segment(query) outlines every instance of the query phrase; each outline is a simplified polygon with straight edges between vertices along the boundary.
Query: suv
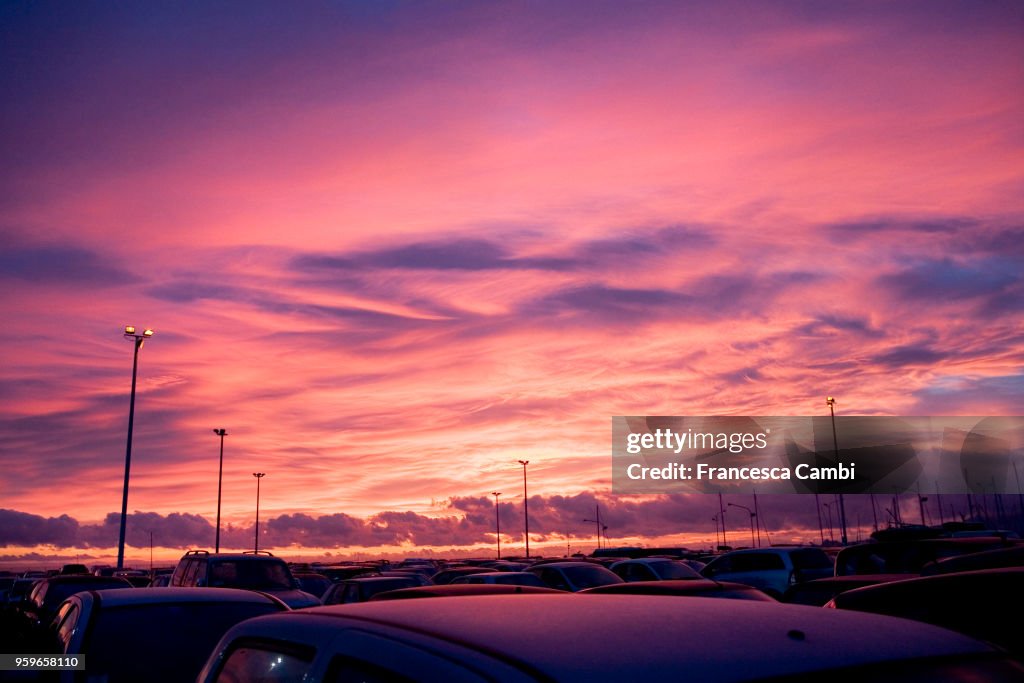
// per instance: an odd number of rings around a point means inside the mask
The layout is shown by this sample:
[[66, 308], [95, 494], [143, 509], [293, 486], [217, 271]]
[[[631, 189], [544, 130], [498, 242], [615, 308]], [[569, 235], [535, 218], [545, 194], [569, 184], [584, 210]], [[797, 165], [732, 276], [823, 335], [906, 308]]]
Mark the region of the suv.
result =
[[186, 553], [180, 560], [171, 577], [169, 585], [173, 587], [215, 587], [245, 589], [264, 592], [280, 599], [293, 609], [322, 605], [321, 601], [313, 595], [299, 590], [299, 585], [284, 561], [267, 552], [253, 553], [225, 553], [213, 554], [203, 550], [193, 550]]
[[709, 562], [700, 572], [704, 577], [746, 584], [758, 588], [775, 598], [780, 599], [789, 586], [800, 582], [833, 576], [834, 568], [831, 558], [821, 548], [809, 547], [779, 547], [771, 548], [738, 550], [726, 553]]

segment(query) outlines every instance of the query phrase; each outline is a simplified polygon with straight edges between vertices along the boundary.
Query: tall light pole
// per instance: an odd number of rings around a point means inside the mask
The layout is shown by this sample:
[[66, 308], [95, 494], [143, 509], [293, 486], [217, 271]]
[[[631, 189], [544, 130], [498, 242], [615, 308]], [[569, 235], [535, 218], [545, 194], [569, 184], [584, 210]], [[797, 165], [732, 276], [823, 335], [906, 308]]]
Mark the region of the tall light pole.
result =
[[219, 553], [219, 546], [221, 511], [222, 478], [223, 466], [224, 438], [227, 434], [226, 430], [222, 428], [216, 428], [212, 431], [220, 437], [220, 453], [218, 483], [217, 510], [215, 545], [215, 553]]
[[133, 342], [134, 348], [132, 377], [125, 463], [125, 469], [118, 549], [117, 569], [123, 569], [125, 542], [130, 468], [134, 415], [138, 358], [138, 354], [145, 341], [154, 334], [153, 330], [148, 328], [141, 333], [137, 333], [136, 328], [130, 324], [124, 327], [124, 338]]
[[529, 530], [528, 507], [527, 484], [527, 474], [526, 469], [529, 462], [528, 460], [518, 460], [518, 463], [522, 465], [523, 469], [524, 493], [524, 513], [525, 547], [525, 553], [528, 559], [530, 555], [529, 550]]
[[[841, 542], [844, 547], [848, 545], [847, 528], [844, 495], [840, 492], [838, 496], [839, 509], [838, 513], [841, 532]], [[829, 395], [826, 400], [830, 410], [833, 434], [835, 458], [838, 465], [838, 458], [839, 458], [834, 410], [835, 398]]]
[[497, 550], [497, 559], [501, 560], [500, 539], [500, 521], [498, 497], [501, 495], [501, 492], [491, 492], [495, 499], [495, 510], [496, 528]]
[[255, 537], [254, 552], [258, 552], [259, 526], [259, 509], [260, 487], [260, 480], [266, 475], [262, 472], [253, 473], [253, 475], [257, 481], [256, 515], [255, 526]]
[[755, 542], [754, 521], [756, 514], [748, 507], [730, 502], [726, 505], [733, 507], [741, 508], [747, 511], [750, 517], [751, 538], [752, 546], [750, 547], [756, 547]]

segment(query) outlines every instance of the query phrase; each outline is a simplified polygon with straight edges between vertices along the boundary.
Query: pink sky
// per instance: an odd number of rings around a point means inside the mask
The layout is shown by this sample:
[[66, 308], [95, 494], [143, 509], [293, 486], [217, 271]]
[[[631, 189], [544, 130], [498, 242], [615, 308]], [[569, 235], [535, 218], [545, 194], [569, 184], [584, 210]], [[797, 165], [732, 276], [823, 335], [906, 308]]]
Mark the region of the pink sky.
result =
[[[502, 490], [513, 544], [522, 503], [520, 459], [527, 459], [538, 540], [587, 545], [592, 529], [575, 521], [596, 499], [629, 538], [706, 538], [718, 501], [619, 500], [609, 495], [611, 415], [819, 414], [831, 393], [841, 414], [1019, 415], [1024, 386], [1022, 330], [1024, 37], [1019, 3], [733, 3], [362, 5], [115, 11], [104, 5], [13, 4], [0, 10], [3, 99], [0, 141], [0, 315], [0, 512], [14, 531], [0, 537], [0, 555], [110, 552], [102, 521], [120, 508], [132, 352], [119, 331], [127, 322], [157, 330], [141, 353], [129, 510], [156, 516], [130, 523], [129, 542], [139, 546], [144, 524], [162, 529], [168, 558], [202, 541], [216, 510], [217, 426], [226, 428], [223, 517], [244, 540], [252, 529], [255, 471], [264, 471], [260, 513], [285, 554], [303, 549], [394, 548], [400, 542], [380, 529], [423, 529], [402, 548], [475, 546], [493, 542], [490, 491]], [[793, 539], [819, 530], [807, 501], [775, 501]], [[82, 526], [67, 535], [62, 514]]]

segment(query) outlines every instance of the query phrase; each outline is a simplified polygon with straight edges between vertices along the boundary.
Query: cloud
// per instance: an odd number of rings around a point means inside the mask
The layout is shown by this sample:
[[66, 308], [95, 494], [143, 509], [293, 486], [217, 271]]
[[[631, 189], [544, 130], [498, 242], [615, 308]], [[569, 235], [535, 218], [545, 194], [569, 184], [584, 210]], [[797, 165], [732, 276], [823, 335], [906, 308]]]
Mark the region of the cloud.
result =
[[898, 296], [921, 301], [932, 301], [939, 303], [949, 300], [964, 300], [1000, 296], [1021, 282], [1019, 264], [997, 258], [976, 259], [962, 264], [949, 259], [923, 261], [903, 268], [897, 272], [880, 276], [876, 282], [883, 288], [892, 291]]
[[0, 278], [10, 278], [43, 285], [63, 284], [72, 285], [88, 285], [96, 287], [118, 287], [139, 282], [141, 278], [117, 265], [112, 259], [99, 253], [83, 248], [71, 246], [14, 246], [4, 248], [0, 254]]

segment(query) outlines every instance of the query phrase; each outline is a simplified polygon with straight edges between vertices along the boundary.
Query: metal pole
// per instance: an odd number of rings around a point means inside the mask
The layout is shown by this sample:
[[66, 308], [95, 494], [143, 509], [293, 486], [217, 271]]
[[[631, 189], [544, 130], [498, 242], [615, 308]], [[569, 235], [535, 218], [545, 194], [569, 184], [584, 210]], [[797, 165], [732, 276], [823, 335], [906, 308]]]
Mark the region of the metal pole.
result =
[[720, 506], [720, 515], [722, 527], [722, 546], [728, 546], [726, 535], [725, 512], [725, 507], [723, 501], [722, 493], [720, 491], [718, 495]]
[[526, 468], [530, 461], [519, 460], [518, 462], [523, 466], [524, 498], [524, 525], [525, 547], [525, 553], [527, 558], [530, 558], [529, 545], [529, 529], [528, 506], [527, 483], [527, 475]]
[[498, 497], [501, 495], [501, 492], [491, 492], [495, 499], [496, 534], [497, 544], [497, 559], [501, 560], [500, 535], [500, 521]]
[[138, 353], [145, 339], [137, 335], [134, 340], [133, 367], [130, 400], [130, 407], [128, 424], [123, 491], [118, 548], [117, 569], [123, 569], [125, 544], [128, 496], [132, 442], [138, 359]]
[[[839, 521], [841, 529], [841, 541], [843, 546], [848, 546], [847, 527], [844, 496], [841, 492], [838, 496], [839, 502]], [[828, 397], [827, 400], [830, 410], [833, 431], [835, 459], [838, 466], [839, 461], [836, 426], [834, 412], [834, 405], [835, 401], [833, 397]]]
[[220, 452], [218, 482], [217, 507], [216, 529], [215, 542], [215, 553], [219, 553], [219, 542], [221, 523], [221, 508], [222, 486], [223, 461], [224, 445], [224, 437], [227, 433], [225, 429], [221, 428], [213, 430], [215, 434], [219, 435], [220, 439]]
[[821, 538], [821, 545], [824, 545], [824, 529], [822, 521], [821, 510], [820, 495], [817, 493], [815, 493], [815, 501], [816, 507], [819, 526], [820, 540]]
[[259, 511], [260, 489], [260, 481], [265, 475], [265, 473], [253, 473], [253, 475], [257, 480], [256, 516], [255, 523], [255, 533], [254, 552], [258, 552], [259, 526]]

